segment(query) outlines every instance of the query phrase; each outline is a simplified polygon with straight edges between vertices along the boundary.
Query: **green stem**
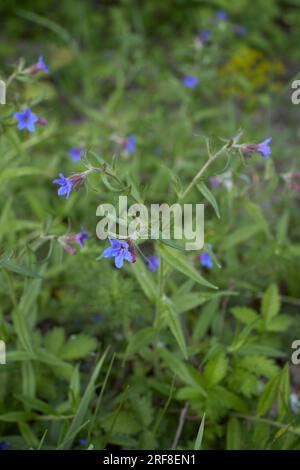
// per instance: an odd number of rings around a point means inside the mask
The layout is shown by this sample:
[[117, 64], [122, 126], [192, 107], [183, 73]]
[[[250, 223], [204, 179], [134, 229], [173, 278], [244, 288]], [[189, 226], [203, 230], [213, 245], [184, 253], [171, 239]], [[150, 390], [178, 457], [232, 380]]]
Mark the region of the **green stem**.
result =
[[195, 176], [185, 190], [180, 196], [177, 201], [178, 203], [182, 201], [193, 188], [204, 173], [211, 164], [228, 149], [228, 143], [227, 142], [222, 148], [209, 158], [203, 166]]
[[154, 326], [156, 329], [159, 325], [160, 321], [160, 314], [161, 300], [163, 296], [164, 292], [164, 279], [163, 270], [164, 272], [163, 258], [160, 259], [159, 272], [159, 290], [158, 297], [156, 305], [156, 310], [155, 317]]

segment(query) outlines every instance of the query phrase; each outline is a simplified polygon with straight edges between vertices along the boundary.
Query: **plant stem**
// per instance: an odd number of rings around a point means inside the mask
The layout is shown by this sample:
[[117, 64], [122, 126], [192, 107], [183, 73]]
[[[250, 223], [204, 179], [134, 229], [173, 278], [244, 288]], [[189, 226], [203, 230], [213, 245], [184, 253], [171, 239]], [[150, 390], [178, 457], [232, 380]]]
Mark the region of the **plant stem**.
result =
[[177, 202], [180, 203], [187, 195], [193, 188], [197, 182], [201, 177], [210, 165], [220, 156], [228, 149], [228, 143], [227, 143], [213, 155], [209, 158], [203, 166], [195, 176], [185, 190], [179, 197]]

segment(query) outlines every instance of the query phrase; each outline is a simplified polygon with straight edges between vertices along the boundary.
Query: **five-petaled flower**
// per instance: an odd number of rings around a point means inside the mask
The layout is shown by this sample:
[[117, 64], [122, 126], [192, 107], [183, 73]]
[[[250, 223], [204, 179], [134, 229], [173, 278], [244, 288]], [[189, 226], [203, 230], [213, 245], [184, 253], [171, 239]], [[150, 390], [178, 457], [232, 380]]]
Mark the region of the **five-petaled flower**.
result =
[[60, 189], [59, 187], [57, 194], [60, 196], [62, 196], [66, 195], [66, 199], [69, 199], [70, 194], [73, 190], [75, 191], [79, 189], [85, 181], [86, 177], [84, 173], [79, 174], [68, 177], [65, 177], [62, 172], [59, 175], [60, 178], [53, 181], [54, 184], [56, 184], [60, 185]]
[[70, 155], [73, 161], [80, 161], [81, 157], [81, 155], [85, 153], [86, 150], [85, 147], [79, 146], [77, 147], [71, 148], [69, 151], [69, 155]]
[[271, 154], [271, 149], [269, 145], [269, 144], [272, 140], [272, 137], [269, 137], [262, 142], [257, 144], [247, 144], [242, 146], [243, 152], [247, 155], [251, 154], [255, 152], [259, 153], [264, 157], [267, 159], [270, 159], [269, 155]]
[[129, 244], [125, 241], [120, 240], [116, 239], [110, 239], [110, 247], [105, 249], [103, 255], [106, 258], [115, 258], [115, 266], [118, 268], [122, 268], [124, 261], [125, 260], [131, 263], [133, 262], [133, 258], [131, 253], [129, 249]]
[[31, 111], [29, 107], [27, 107], [24, 112], [18, 112], [14, 113], [13, 117], [19, 121], [17, 126], [19, 130], [23, 130], [26, 129], [30, 132], [34, 132], [35, 130], [35, 125], [38, 121], [38, 117], [33, 113]]
[[190, 75], [188, 75], [184, 77], [182, 81], [183, 81], [184, 86], [187, 88], [194, 88], [198, 85], [199, 81], [197, 77]]
[[[211, 254], [207, 251], [204, 251], [200, 256], [200, 262], [203, 267], [208, 267], [206, 268], [212, 269], [213, 267], [213, 262]], [[212, 245], [210, 244], [206, 245], [211, 249], [212, 249]]]
[[124, 139], [123, 144], [124, 147], [126, 151], [130, 154], [134, 153], [136, 150], [136, 136], [134, 135], [129, 135], [128, 137]]
[[158, 270], [160, 263], [160, 259], [161, 258], [150, 255], [147, 257], [147, 261], [148, 269], [149, 269], [154, 272], [156, 272]]

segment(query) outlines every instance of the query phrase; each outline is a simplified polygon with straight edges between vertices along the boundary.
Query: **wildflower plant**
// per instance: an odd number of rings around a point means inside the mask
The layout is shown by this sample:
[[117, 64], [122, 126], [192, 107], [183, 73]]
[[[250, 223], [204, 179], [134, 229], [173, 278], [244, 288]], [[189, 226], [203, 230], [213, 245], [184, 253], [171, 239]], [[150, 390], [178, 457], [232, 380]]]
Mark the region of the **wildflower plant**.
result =
[[[288, 343], [297, 328], [295, 320], [299, 294], [299, 244], [296, 239], [299, 172], [289, 161], [289, 148], [277, 138], [276, 122], [269, 122], [269, 107], [262, 98], [253, 116], [232, 96], [232, 109], [227, 102], [231, 87], [224, 89], [224, 73], [241, 67], [233, 41], [249, 41], [251, 22], [244, 25], [233, 9], [218, 11], [209, 6], [182, 26], [186, 34], [179, 38], [173, 26], [170, 44], [144, 34], [156, 21], [148, 0], [132, 22], [128, 4], [101, 14], [86, 2], [81, 7], [92, 20], [90, 28], [73, 18], [66, 27], [77, 23], [80, 41], [61, 26], [49, 23], [48, 41], [55, 33], [58, 42], [31, 59], [19, 59], [6, 75], [7, 104], [0, 109], [2, 154], [0, 165], [1, 196], [0, 309], [0, 338], [7, 344], [7, 366], [1, 366], [0, 448], [107, 449], [109, 445], [129, 449], [153, 448], [194, 449], [297, 448], [299, 437], [299, 409], [295, 406], [297, 394], [289, 366]], [[188, 251], [185, 238], [163, 237], [163, 230], [145, 222], [141, 214], [125, 212], [111, 220], [118, 229], [102, 240], [97, 236], [98, 206], [117, 205], [120, 197], [126, 197], [132, 206], [205, 204], [204, 246], [200, 250]], [[95, 25], [106, 27], [103, 14], [110, 26], [100, 47]], [[28, 14], [30, 19], [46, 26], [45, 20]], [[123, 236], [121, 232], [132, 224], [136, 230]], [[174, 229], [175, 216], [167, 228]], [[266, 37], [257, 24], [257, 34]], [[197, 437], [204, 428], [201, 444]], [[192, 226], [198, 221], [193, 213]]]

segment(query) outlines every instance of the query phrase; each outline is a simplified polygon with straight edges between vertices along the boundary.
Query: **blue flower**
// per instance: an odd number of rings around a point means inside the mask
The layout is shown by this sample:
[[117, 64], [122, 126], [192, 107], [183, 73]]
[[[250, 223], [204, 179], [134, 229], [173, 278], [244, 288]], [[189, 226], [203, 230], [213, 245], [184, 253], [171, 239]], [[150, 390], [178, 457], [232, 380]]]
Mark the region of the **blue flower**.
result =
[[237, 25], [235, 28], [236, 35], [237, 34], [239, 35], [242, 36], [246, 35], [247, 31], [246, 27], [243, 25]]
[[217, 20], [222, 21], [226, 21], [228, 19], [228, 15], [225, 11], [221, 10], [218, 10], [215, 15]]
[[80, 161], [81, 157], [82, 154], [85, 153], [86, 149], [84, 147], [80, 146], [72, 148], [69, 151], [69, 155], [70, 155], [73, 161]]
[[0, 450], [8, 450], [10, 448], [10, 444], [9, 443], [5, 441], [1, 441], [0, 444]]
[[35, 125], [38, 121], [38, 117], [34, 114], [31, 111], [29, 107], [27, 107], [24, 112], [18, 112], [14, 113], [13, 117], [19, 121], [18, 124], [18, 129], [21, 130], [27, 129], [30, 133], [35, 131]]
[[35, 64], [35, 71], [38, 72], [43, 71], [48, 73], [49, 72], [49, 68], [48, 67], [45, 63], [43, 57], [44, 56], [39, 56], [37, 64]]
[[[206, 268], [212, 269], [213, 267], [213, 263], [212, 258], [209, 252], [205, 251], [200, 256], [200, 262], [203, 267], [208, 267]], [[212, 245], [210, 244], [208, 244], [208, 246], [211, 250], [212, 249]]]
[[88, 438], [86, 437], [82, 437], [84, 438], [79, 439], [79, 441], [78, 441], [80, 446], [84, 446], [88, 444]]
[[158, 270], [160, 263], [160, 258], [150, 255], [147, 257], [148, 269], [149, 269], [154, 272], [156, 272]]
[[200, 32], [197, 38], [199, 42], [203, 44], [210, 40], [212, 34], [210, 30], [202, 30], [204, 31]]
[[86, 239], [90, 237], [90, 234], [88, 232], [84, 232], [84, 228], [82, 226], [81, 229], [80, 233], [74, 235], [74, 241], [78, 243], [81, 247], [84, 247], [84, 243]]
[[183, 81], [184, 86], [187, 88], [191, 88], [191, 89], [196, 87], [199, 82], [198, 78], [194, 76], [188, 75], [184, 77], [182, 81]]
[[271, 149], [269, 145], [269, 144], [272, 140], [272, 137], [269, 137], [262, 142], [256, 145], [256, 151], [266, 158], [269, 159], [270, 159], [269, 155], [271, 154]]
[[271, 149], [269, 145], [269, 143], [272, 141], [272, 137], [269, 137], [262, 142], [257, 144], [248, 144], [242, 145], [242, 149], [246, 155], [250, 155], [255, 152], [257, 152], [267, 159], [270, 159], [269, 155], [271, 154]]
[[111, 247], [108, 248], [104, 250], [103, 256], [106, 258], [115, 258], [115, 266], [118, 268], [122, 268], [124, 261], [125, 260], [126, 260], [132, 263], [133, 259], [132, 255], [129, 250], [129, 245], [126, 241], [122, 241], [117, 239], [110, 239], [109, 242], [110, 240]]
[[104, 322], [104, 317], [100, 314], [95, 314], [94, 316], [93, 314], [92, 321], [96, 324], [100, 324]]
[[73, 184], [70, 178], [64, 176], [63, 173], [60, 173], [59, 176], [60, 178], [53, 181], [54, 184], [56, 184], [60, 185], [60, 189], [59, 187], [57, 194], [60, 196], [62, 196], [66, 195], [66, 199], [69, 199], [70, 194], [73, 188]]
[[71, 176], [66, 178], [63, 174], [64, 173], [59, 173], [60, 178], [53, 181], [54, 184], [57, 184], [61, 186], [58, 190], [57, 195], [62, 196], [66, 195], [66, 199], [69, 199], [70, 194], [72, 190], [77, 190], [81, 187], [85, 180], [85, 174], [83, 173]]
[[124, 142], [124, 146], [127, 152], [130, 154], [134, 153], [136, 150], [136, 137], [135, 135], [131, 135], [127, 137]]

